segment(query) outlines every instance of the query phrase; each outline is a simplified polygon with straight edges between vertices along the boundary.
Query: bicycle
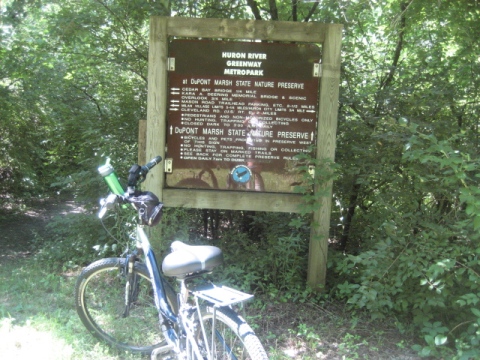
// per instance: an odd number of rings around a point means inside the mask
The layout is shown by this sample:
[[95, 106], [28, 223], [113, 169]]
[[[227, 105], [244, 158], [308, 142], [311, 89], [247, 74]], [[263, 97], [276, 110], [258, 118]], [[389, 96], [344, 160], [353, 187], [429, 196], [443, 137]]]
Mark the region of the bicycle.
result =
[[[171, 245], [172, 251], [162, 261], [162, 275], [144, 228], [159, 223], [162, 205], [152, 192], [142, 192], [136, 189], [151, 168], [162, 160], [159, 156], [144, 166], [134, 165], [129, 172], [127, 192], [124, 191], [108, 161], [100, 170], [112, 192], [102, 202], [98, 218], [102, 219], [107, 211], [117, 206], [134, 208], [138, 215], [135, 234], [136, 248], [120, 257], [101, 259], [87, 266], [80, 274], [75, 287], [76, 310], [82, 322], [95, 337], [118, 349], [148, 355], [153, 359], [268, 359], [267, 355], [258, 337], [244, 319], [234, 311], [233, 305], [242, 304], [254, 296], [225, 286], [218, 286], [204, 279], [203, 275], [210, 273], [223, 262], [222, 251], [217, 247], [206, 245], [190, 245], [175, 240]], [[166, 277], [173, 278], [178, 282], [180, 291], [176, 293]], [[203, 279], [198, 285], [198, 279]]]

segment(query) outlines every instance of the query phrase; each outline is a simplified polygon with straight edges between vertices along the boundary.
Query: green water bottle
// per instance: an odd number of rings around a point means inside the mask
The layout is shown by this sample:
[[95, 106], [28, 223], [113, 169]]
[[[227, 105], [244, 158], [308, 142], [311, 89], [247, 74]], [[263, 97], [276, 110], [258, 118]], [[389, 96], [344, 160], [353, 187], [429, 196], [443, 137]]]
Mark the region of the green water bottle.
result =
[[115, 194], [119, 195], [123, 195], [125, 192], [122, 186], [119, 182], [118, 178], [114, 171], [114, 169], [112, 165], [110, 165], [110, 159], [108, 159], [105, 165], [99, 166], [98, 171], [100, 174], [104, 179], [111, 191]]

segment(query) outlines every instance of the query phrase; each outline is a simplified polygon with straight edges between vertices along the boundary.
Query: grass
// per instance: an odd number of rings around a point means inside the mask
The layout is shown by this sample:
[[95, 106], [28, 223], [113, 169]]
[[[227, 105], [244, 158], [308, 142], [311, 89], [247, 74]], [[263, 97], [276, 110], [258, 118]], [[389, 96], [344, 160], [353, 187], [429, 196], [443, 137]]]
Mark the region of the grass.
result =
[[256, 325], [255, 330], [262, 335], [262, 342], [269, 354], [269, 358], [278, 360], [295, 359], [393, 359], [411, 360], [420, 358], [410, 349], [413, 339], [406, 334], [401, 334], [391, 322], [382, 322], [369, 320], [367, 314], [353, 314], [346, 311], [342, 303], [325, 302], [321, 305], [313, 302], [309, 303], [279, 303], [269, 306], [252, 319]]
[[92, 359], [122, 359], [135, 358], [125, 354], [120, 354], [102, 344], [98, 343], [85, 329], [78, 318], [74, 308], [74, 286], [76, 278], [76, 273], [62, 274], [54, 274], [31, 259], [23, 259], [8, 262], [0, 265], [0, 359], [27, 359], [32, 358], [45, 360]]
[[[11, 260], [0, 264], [0, 358], [5, 360], [36, 358], [44, 360], [95, 359], [132, 359], [141, 358], [125, 353], [120, 353], [100, 343], [88, 333], [80, 321], [74, 309], [74, 286], [78, 272], [72, 271], [67, 273], [53, 272], [30, 258]], [[257, 299], [256, 303], [247, 308], [249, 322], [261, 336], [261, 340], [271, 359], [414, 359], [411, 352], [405, 345], [408, 341], [392, 328], [385, 325], [359, 321], [359, 317], [343, 312], [339, 306], [332, 304], [325, 308], [312, 304], [275, 303], [259, 306], [268, 302]]]
[[[0, 257], [0, 360], [33, 358], [42, 360], [99, 359], [137, 359], [141, 358], [109, 348], [89, 334], [78, 317], [74, 305], [74, 288], [79, 269], [59, 270], [63, 266], [59, 262], [45, 261], [40, 263], [31, 251], [32, 229], [41, 230], [45, 220], [40, 221], [38, 215], [4, 216], [0, 213], [0, 244], [4, 250]], [[296, 303], [288, 302], [289, 298], [276, 295], [256, 296], [254, 303], [247, 306], [247, 320], [257, 333], [271, 359], [388, 359], [409, 360], [418, 358], [411, 349], [414, 339], [398, 331], [391, 319], [381, 322], [369, 321], [367, 315], [347, 313], [343, 304], [331, 301], [315, 302]], [[54, 247], [56, 238], [44, 237], [55, 240], [43, 242], [43, 251], [49, 253]], [[63, 269], [69, 268], [65, 262]]]

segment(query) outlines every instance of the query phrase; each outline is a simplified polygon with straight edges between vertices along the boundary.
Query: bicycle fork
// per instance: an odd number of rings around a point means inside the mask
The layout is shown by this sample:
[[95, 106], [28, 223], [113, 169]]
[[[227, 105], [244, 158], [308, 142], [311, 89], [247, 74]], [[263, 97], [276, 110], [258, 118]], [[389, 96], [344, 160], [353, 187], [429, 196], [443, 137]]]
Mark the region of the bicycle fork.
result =
[[126, 279], [125, 288], [125, 307], [124, 311], [122, 315], [125, 318], [129, 316], [129, 313], [132, 302], [135, 302], [138, 295], [139, 286], [137, 273], [136, 275], [133, 270], [136, 257], [132, 255], [127, 257], [127, 265], [125, 268], [126, 274], [124, 274]]

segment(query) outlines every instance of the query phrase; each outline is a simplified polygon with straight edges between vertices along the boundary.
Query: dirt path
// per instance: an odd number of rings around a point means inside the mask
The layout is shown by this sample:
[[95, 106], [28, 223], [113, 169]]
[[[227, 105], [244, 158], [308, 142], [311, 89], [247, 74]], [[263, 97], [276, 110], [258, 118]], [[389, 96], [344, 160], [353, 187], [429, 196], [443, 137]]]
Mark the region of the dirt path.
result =
[[17, 259], [27, 257], [32, 254], [32, 249], [34, 245], [36, 236], [41, 237], [46, 234], [46, 226], [53, 217], [63, 215], [69, 212], [74, 212], [78, 211], [78, 206], [72, 201], [61, 199], [50, 199], [46, 200], [37, 200], [28, 205], [12, 207], [13, 206], [3, 206], [0, 210], [0, 249], [2, 249], [0, 256], [0, 264]]

